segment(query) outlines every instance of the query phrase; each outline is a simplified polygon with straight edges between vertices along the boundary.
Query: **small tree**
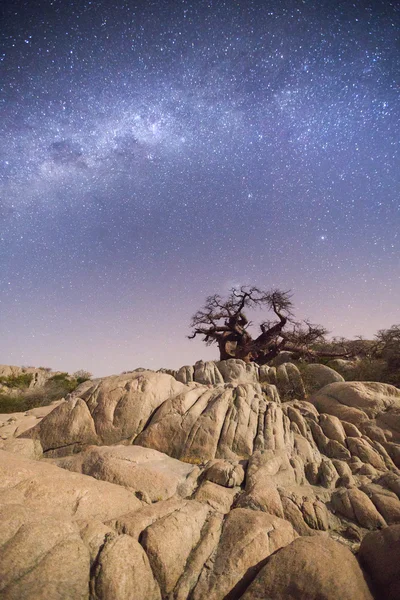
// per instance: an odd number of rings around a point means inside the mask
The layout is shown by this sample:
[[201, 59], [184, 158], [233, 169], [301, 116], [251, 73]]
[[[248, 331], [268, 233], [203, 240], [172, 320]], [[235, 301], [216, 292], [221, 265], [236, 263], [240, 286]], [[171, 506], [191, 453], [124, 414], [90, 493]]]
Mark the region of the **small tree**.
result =
[[[316, 354], [312, 347], [318, 342], [323, 341], [327, 331], [324, 327], [305, 321], [300, 323], [294, 321], [292, 312], [293, 306], [290, 292], [277, 289], [265, 291], [253, 286], [243, 286], [239, 288], [233, 288], [227, 298], [223, 298], [218, 294], [208, 297], [203, 308], [196, 312], [192, 318], [191, 325], [193, 331], [188, 339], [192, 339], [201, 334], [207, 345], [215, 343], [219, 346], [220, 360], [226, 360], [230, 358], [238, 358], [248, 362], [256, 362], [261, 365], [269, 362], [283, 350], [289, 350], [299, 355], [307, 355], [311, 357]], [[259, 326], [260, 332], [254, 339], [248, 329], [252, 324], [244, 313], [245, 309], [262, 308], [273, 314], [272, 319], [262, 321]], [[343, 354], [329, 353], [329, 356], [343, 356]]]

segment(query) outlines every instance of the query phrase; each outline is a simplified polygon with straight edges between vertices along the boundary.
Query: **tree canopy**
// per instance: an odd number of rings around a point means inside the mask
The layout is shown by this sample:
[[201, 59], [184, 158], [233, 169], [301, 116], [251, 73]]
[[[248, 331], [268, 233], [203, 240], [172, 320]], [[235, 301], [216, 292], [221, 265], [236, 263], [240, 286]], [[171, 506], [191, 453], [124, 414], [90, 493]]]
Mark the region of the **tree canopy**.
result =
[[[293, 315], [292, 296], [290, 292], [274, 289], [266, 291], [254, 286], [242, 286], [231, 290], [228, 296], [224, 298], [217, 294], [207, 297], [205, 305], [193, 315], [191, 322], [192, 332], [188, 339], [192, 339], [201, 334], [207, 345], [214, 343], [218, 345], [220, 353], [220, 360], [225, 360], [231, 358], [239, 358], [247, 362], [255, 362], [265, 365], [285, 349], [301, 355], [306, 354], [310, 355], [314, 352], [312, 346], [323, 340], [328, 331], [323, 326], [313, 324], [308, 321], [296, 322]], [[244, 310], [264, 307], [269, 318], [265, 319], [258, 325], [259, 334], [253, 338], [249, 329], [253, 324], [247, 317]]]

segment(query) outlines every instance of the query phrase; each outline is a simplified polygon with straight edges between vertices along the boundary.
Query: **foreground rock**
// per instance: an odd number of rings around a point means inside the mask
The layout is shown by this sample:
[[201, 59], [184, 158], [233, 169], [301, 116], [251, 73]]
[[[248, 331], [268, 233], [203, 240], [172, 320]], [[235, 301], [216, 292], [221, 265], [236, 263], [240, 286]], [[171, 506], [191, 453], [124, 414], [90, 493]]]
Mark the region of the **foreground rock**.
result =
[[[336, 381], [324, 387], [307, 400], [303, 399], [304, 383], [295, 365], [288, 362], [272, 367], [257, 367], [234, 361], [200, 363], [169, 374], [141, 370], [86, 383], [47, 415], [34, 420], [35, 427], [3, 442], [9, 452], [0, 452], [0, 505], [2, 509], [0, 547], [4, 560], [0, 596], [5, 598], [119, 600], [232, 600], [242, 598], [356, 598], [381, 600], [380, 592], [394, 598], [398, 592], [397, 528], [400, 524], [400, 475], [396, 462], [400, 456], [396, 432], [400, 390], [380, 384]], [[374, 586], [370, 591], [356, 557], [361, 545], [360, 560]], [[332, 374], [316, 365], [318, 378]], [[61, 583], [58, 589], [50, 582], [52, 576]], [[60, 572], [65, 561], [65, 575]]]
[[243, 600], [262, 600], [269, 598], [276, 600], [309, 600], [313, 599], [324, 600], [372, 600], [373, 598], [358, 562], [348, 549], [328, 538], [312, 537], [301, 537], [272, 556], [243, 596]]
[[378, 595], [387, 600], [397, 600], [400, 596], [400, 525], [395, 525], [379, 531], [375, 531], [368, 534], [364, 539], [360, 547], [359, 558], [363, 566], [370, 576], [374, 584]]

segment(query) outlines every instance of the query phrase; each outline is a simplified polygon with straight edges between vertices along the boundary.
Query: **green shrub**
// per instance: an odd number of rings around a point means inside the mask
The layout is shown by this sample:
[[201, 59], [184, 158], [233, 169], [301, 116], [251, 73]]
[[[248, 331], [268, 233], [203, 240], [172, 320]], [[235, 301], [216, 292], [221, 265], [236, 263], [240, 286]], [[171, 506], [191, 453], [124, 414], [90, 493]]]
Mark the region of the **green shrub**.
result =
[[0, 392], [0, 414], [6, 414], [16, 412], [21, 412], [26, 410], [24, 407], [24, 400], [23, 396], [15, 396], [7, 394], [3, 392]]
[[33, 373], [23, 373], [14, 377], [13, 375], [6, 377], [0, 377], [0, 384], [6, 385], [7, 387], [14, 388], [28, 388], [33, 378]]

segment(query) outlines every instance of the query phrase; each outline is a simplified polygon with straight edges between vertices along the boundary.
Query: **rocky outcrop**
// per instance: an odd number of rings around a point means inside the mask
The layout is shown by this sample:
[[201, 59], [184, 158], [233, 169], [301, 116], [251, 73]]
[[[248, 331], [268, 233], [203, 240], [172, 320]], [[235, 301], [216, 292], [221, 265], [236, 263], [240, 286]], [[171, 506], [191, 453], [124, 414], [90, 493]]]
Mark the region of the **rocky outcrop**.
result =
[[[290, 363], [260, 368], [234, 360], [221, 363], [201, 362], [169, 374], [140, 370], [86, 383], [45, 415], [29, 415], [31, 430], [8, 426], [9, 436], [0, 455], [0, 559], [4, 556], [0, 593], [6, 600], [27, 596], [33, 600], [43, 598], [43, 580], [51, 592], [45, 599], [89, 598], [93, 600], [140, 598], [159, 600], [232, 600], [238, 598], [379, 598], [380, 589], [396, 597], [396, 567], [388, 565], [388, 578], [378, 576], [383, 562], [374, 563], [369, 536], [382, 535], [374, 544], [397, 544], [388, 533], [400, 525], [400, 474], [396, 464], [397, 439], [395, 426], [400, 390], [382, 384], [333, 382], [304, 400], [304, 385], [296, 367]], [[371, 590], [356, 559], [358, 555], [372, 582]], [[52, 574], [61, 581], [57, 593], [50, 582]], [[60, 572], [65, 561], [65, 574]]]
[[380, 441], [400, 443], [400, 390], [392, 385], [372, 382], [337, 382], [324, 387], [309, 399], [321, 413], [325, 413], [333, 415], [356, 426], [361, 432], [367, 435], [376, 430], [380, 429], [379, 433]]

